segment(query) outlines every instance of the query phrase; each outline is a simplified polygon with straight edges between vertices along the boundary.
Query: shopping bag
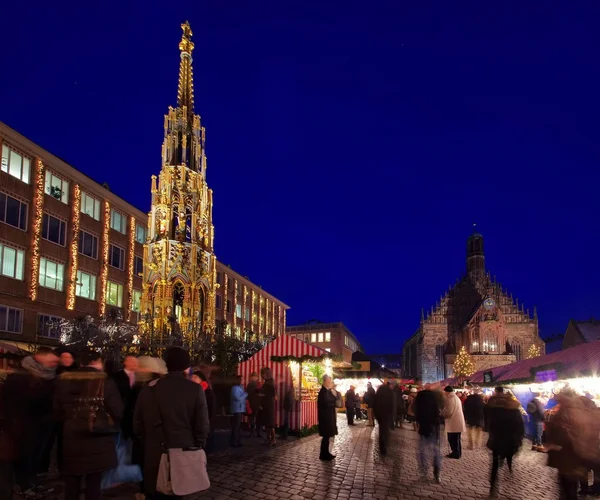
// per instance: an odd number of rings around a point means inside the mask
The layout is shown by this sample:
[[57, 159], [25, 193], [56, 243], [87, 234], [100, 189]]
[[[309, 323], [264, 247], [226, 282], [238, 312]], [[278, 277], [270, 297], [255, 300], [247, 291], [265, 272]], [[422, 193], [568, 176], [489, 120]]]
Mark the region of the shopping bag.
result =
[[120, 433], [116, 440], [116, 448], [118, 463], [117, 467], [107, 471], [103, 474], [101, 486], [103, 490], [112, 488], [125, 483], [137, 483], [141, 482], [143, 477], [140, 465], [131, 465], [131, 440], [125, 440]]

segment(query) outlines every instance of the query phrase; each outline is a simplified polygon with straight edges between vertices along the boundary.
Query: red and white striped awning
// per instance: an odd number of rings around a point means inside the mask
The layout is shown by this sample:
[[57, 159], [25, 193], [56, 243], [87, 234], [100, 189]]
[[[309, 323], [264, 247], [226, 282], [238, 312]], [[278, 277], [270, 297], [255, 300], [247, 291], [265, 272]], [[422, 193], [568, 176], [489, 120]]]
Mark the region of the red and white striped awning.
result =
[[247, 361], [262, 364], [266, 364], [270, 362], [272, 356], [277, 356], [281, 357], [290, 356], [297, 358], [301, 358], [305, 356], [316, 357], [327, 357], [330, 353], [320, 348], [284, 334], [280, 336], [266, 346]]

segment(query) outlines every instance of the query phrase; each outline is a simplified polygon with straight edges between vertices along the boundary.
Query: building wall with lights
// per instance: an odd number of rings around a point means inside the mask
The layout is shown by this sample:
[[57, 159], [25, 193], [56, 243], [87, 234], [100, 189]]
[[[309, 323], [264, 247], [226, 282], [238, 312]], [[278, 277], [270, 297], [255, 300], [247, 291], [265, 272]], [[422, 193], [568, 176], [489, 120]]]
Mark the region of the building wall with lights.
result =
[[345, 362], [351, 362], [353, 353], [359, 351], [363, 351], [361, 344], [353, 333], [341, 322], [327, 323], [312, 321], [305, 324], [296, 326], [288, 326], [285, 333], [305, 342], [312, 344], [336, 355], [342, 355]]
[[[142, 288], [141, 272], [148, 227], [148, 215], [111, 192], [106, 185], [101, 185], [4, 124], [0, 124], [0, 338], [22, 343], [25, 348], [34, 344], [51, 344], [57, 342], [58, 332], [49, 327], [56, 319], [80, 317], [88, 314], [97, 317], [112, 309], [120, 310], [123, 319], [138, 323]], [[218, 288], [216, 301], [223, 307], [217, 309], [215, 316], [242, 330], [247, 328], [260, 333], [278, 335], [285, 330], [285, 312], [288, 306], [227, 266], [216, 262], [216, 280], [228, 282], [228, 288]], [[238, 304], [252, 309], [253, 314], [243, 312], [239, 318], [237, 308]]]

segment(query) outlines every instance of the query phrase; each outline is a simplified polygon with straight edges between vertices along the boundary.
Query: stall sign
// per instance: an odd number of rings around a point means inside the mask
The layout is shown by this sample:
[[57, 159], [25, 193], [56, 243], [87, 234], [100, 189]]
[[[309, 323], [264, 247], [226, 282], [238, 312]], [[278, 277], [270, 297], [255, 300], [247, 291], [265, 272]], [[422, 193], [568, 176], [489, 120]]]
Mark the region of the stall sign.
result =
[[541, 382], [539, 383], [546, 382], [554, 381], [558, 380], [557, 373], [555, 369], [551, 369], [549, 370], [545, 370], [537, 371], [535, 374], [535, 382]]
[[493, 381], [493, 371], [485, 371], [483, 375], [483, 382], [486, 384], [491, 384]]

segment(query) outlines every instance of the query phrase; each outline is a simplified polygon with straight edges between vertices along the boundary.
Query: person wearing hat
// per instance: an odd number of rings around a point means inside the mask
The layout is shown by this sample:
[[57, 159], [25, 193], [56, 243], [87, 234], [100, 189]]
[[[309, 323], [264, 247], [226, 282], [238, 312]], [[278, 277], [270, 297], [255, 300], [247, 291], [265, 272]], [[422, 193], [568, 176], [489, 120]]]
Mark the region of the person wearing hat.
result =
[[191, 364], [189, 352], [179, 347], [170, 347], [165, 350], [164, 359], [168, 372], [162, 379], [154, 380], [142, 389], [135, 409], [134, 420], [134, 431], [141, 444], [144, 451], [143, 467], [144, 489], [152, 498], [156, 493], [157, 475], [165, 436], [168, 436], [168, 448], [204, 448], [209, 431], [209, 418], [205, 395], [201, 385], [190, 381], [186, 374]]

